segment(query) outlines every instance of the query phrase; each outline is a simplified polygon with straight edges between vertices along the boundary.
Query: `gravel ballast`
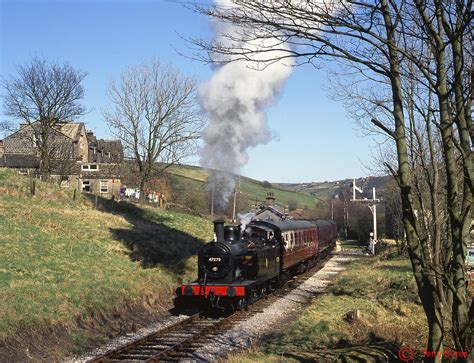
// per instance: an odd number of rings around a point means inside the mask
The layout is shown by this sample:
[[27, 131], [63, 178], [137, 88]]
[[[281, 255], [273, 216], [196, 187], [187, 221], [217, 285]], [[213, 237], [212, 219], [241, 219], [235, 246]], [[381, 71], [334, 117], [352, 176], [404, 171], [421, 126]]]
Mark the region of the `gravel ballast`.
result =
[[[194, 352], [193, 356], [186, 361], [215, 361], [223, 358], [230, 353], [250, 348], [262, 337], [291, 323], [299, 316], [313, 299], [324, 292], [329, 283], [333, 281], [341, 271], [345, 270], [349, 262], [355, 257], [353, 253], [339, 252], [334, 252], [332, 257], [326, 262], [324, 266], [312, 276], [286, 295], [267, 307], [263, 311], [256, 314], [220, 335], [214, 338]], [[108, 351], [131, 342], [187, 318], [187, 315], [174, 316], [170, 315], [158, 323], [153, 324], [134, 333], [131, 333], [115, 339], [103, 346], [79, 357], [69, 360], [69, 362], [85, 362]]]

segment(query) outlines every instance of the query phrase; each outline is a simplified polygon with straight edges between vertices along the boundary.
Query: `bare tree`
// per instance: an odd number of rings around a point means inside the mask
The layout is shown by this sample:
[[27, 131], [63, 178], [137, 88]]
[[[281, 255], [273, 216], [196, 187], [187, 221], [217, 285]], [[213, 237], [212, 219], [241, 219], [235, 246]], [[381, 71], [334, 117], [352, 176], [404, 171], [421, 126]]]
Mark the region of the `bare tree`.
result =
[[[17, 67], [17, 74], [2, 79], [2, 85], [4, 89], [4, 110], [5, 114], [28, 125], [30, 134], [40, 159], [40, 172], [43, 177], [48, 178], [52, 168], [51, 162], [53, 151], [52, 147], [54, 134], [58, 122], [71, 121], [84, 113], [85, 109], [79, 102], [84, 96], [84, 90], [81, 84], [86, 74], [73, 68], [69, 64], [48, 63], [45, 59], [33, 58], [30, 62]], [[4, 123], [4, 129], [11, 125]]]
[[[472, 209], [473, 178], [470, 146], [472, 142], [471, 98], [472, 86], [469, 82], [472, 64], [468, 49], [472, 21], [471, 0], [461, 1], [418, 0], [414, 3], [402, 0], [350, 1], [236, 1], [226, 5], [195, 6], [198, 11], [229, 26], [222, 27], [218, 38], [226, 40], [213, 43], [198, 38], [190, 41], [201, 50], [197, 57], [207, 62], [222, 63], [244, 60], [257, 69], [288, 58], [294, 58], [297, 64], [309, 63], [319, 67], [322, 59], [336, 61], [344, 65], [368, 85], [359, 95], [365, 95], [368, 106], [360, 115], [371, 121], [376, 130], [393, 142], [396, 155], [396, 165], [387, 164], [395, 178], [401, 195], [402, 215], [413, 272], [429, 326], [428, 350], [442, 352], [446, 330], [443, 311], [447, 305], [452, 313], [452, 335], [457, 350], [469, 351], [471, 347], [472, 311], [469, 318], [469, 301], [466, 289], [465, 256]], [[442, 267], [441, 218], [446, 218], [449, 228], [446, 238], [447, 253]], [[444, 171], [447, 193], [445, 198], [437, 198], [440, 187], [440, 175], [432, 172], [440, 168]], [[423, 103], [413, 97], [419, 85], [430, 96], [431, 104]], [[437, 127], [438, 149], [430, 125]], [[420, 121], [424, 131], [418, 132], [417, 125]], [[444, 213], [436, 209], [444, 202]], [[424, 180], [413, 176], [417, 173], [424, 175]], [[429, 207], [437, 215], [425, 213]], [[435, 218], [431, 225], [425, 217]], [[458, 183], [459, 169], [463, 178]], [[442, 360], [439, 354], [432, 361]], [[431, 198], [425, 198], [427, 189]], [[371, 97], [370, 90], [378, 95]], [[452, 301], [445, 298], [452, 294]]]
[[[126, 156], [132, 159], [139, 177], [139, 187], [142, 192], [150, 180], [172, 165], [178, 163], [193, 153], [202, 127], [202, 120], [196, 101], [196, 85], [193, 79], [181, 75], [173, 68], [155, 61], [151, 64], [136, 66], [123, 73], [118, 83], [111, 80], [108, 89], [111, 105], [103, 110], [103, 116], [115, 136], [121, 140], [125, 150]], [[144, 200], [143, 191], [140, 198]]]

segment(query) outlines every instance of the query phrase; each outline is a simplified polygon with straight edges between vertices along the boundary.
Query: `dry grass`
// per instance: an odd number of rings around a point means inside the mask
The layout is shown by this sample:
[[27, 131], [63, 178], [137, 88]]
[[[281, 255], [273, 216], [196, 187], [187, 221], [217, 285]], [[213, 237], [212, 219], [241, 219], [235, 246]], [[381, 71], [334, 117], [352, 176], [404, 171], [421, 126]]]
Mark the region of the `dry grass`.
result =
[[182, 166], [174, 166], [170, 167], [167, 171], [173, 174], [183, 176], [187, 178], [194, 179], [203, 182], [207, 181], [209, 174], [206, 170], [198, 167], [188, 166], [180, 165]]
[[[59, 343], [61, 353], [81, 350], [100, 340], [97, 336], [115, 335], [123, 330], [108, 326], [106, 322], [127, 326], [120, 317], [127, 318], [135, 311], [142, 311], [141, 316], [150, 316], [170, 305], [179, 275], [195, 276], [196, 268], [193, 256], [197, 247], [212, 237], [212, 226], [210, 222], [197, 217], [149, 209], [142, 209], [135, 206], [118, 211], [99, 211], [93, 208], [88, 200], [81, 196], [76, 201], [72, 200], [73, 191], [37, 181], [35, 197], [29, 196], [29, 179], [0, 168], [0, 297], [0, 361], [9, 361], [17, 347], [27, 343], [40, 346], [44, 334], [51, 330], [50, 338], [43, 342], [46, 350]], [[146, 247], [159, 240], [152, 250], [157, 255], [162, 255], [171, 249], [176, 256], [173, 261], [157, 260], [145, 269], [141, 260], [135, 256], [133, 248], [136, 239]], [[18, 355], [16, 359], [28, 359], [30, 352]], [[172, 268], [175, 262], [180, 262], [181, 269]]]

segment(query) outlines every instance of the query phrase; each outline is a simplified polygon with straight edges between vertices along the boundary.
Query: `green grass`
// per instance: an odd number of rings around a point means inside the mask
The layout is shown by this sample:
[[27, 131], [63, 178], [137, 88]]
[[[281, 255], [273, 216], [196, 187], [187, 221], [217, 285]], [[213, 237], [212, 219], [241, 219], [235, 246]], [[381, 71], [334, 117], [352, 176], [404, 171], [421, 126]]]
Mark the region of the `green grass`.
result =
[[175, 165], [170, 167], [167, 171], [173, 174], [196, 180], [201, 182], [205, 182], [210, 174], [207, 171], [202, 168], [196, 166], [180, 165]]
[[238, 190], [242, 192], [252, 204], [257, 200], [260, 201], [264, 201], [268, 192], [273, 192], [277, 205], [287, 205], [293, 202], [297, 203], [298, 208], [304, 208], [313, 209], [316, 201], [310, 196], [305, 194], [293, 192], [278, 188], [265, 188], [259, 184], [259, 183], [246, 178], [241, 178], [240, 184], [238, 184]]
[[[167, 297], [177, 284], [178, 276], [193, 277], [196, 273], [195, 252], [200, 245], [212, 237], [212, 226], [210, 222], [199, 217], [121, 204], [113, 204], [119, 211], [98, 211], [81, 195], [77, 201], [72, 201], [72, 191], [38, 181], [34, 198], [29, 195], [28, 179], [8, 170], [0, 169], [0, 294], [0, 340], [39, 325], [60, 324], [73, 324], [75, 319], [98, 310], [106, 311], [126, 303], [132, 303], [150, 295]], [[81, 334], [73, 335], [81, 347], [87, 339]]]
[[[259, 181], [245, 177], [241, 177], [237, 179], [237, 190], [242, 193], [246, 200], [245, 209], [250, 210], [257, 200], [259, 202], [265, 201], [268, 192], [273, 192], [276, 199], [276, 204], [282, 206], [290, 204], [297, 204], [298, 208], [304, 208], [313, 209], [315, 205], [315, 199], [306, 194], [290, 191], [283, 188], [276, 187], [270, 188], [264, 188]], [[207, 171], [199, 167], [193, 166], [183, 166], [172, 166], [168, 170], [173, 176], [173, 187], [174, 193], [182, 195], [186, 193], [206, 193], [206, 182], [209, 175]]]
[[[328, 289], [327, 293], [317, 298], [298, 320], [283, 330], [271, 335], [255, 348], [248, 352], [232, 357], [230, 361], [273, 361], [305, 359], [313, 359], [318, 361], [324, 357], [336, 360], [341, 355], [348, 357], [355, 353], [359, 358], [368, 357], [372, 354], [380, 354], [381, 349], [377, 344], [382, 345], [397, 344], [403, 341], [414, 349], [423, 348], [427, 341], [427, 328], [422, 307], [417, 302], [416, 288], [408, 259], [398, 258], [390, 260], [361, 258], [351, 264]], [[344, 319], [346, 313], [354, 309], [360, 309], [362, 317], [351, 324]], [[376, 343], [381, 341], [386, 343]]]
[[359, 240], [345, 240], [340, 243], [342, 249], [346, 250], [366, 250], [368, 246], [367, 243], [358, 241]]

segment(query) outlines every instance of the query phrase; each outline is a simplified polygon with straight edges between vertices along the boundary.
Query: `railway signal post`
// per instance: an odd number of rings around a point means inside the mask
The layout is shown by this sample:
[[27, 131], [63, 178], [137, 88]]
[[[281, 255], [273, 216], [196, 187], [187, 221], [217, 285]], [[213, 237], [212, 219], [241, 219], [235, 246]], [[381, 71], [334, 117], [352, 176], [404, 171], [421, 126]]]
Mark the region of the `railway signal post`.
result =
[[376, 194], [375, 187], [373, 187], [373, 196], [371, 200], [366, 198], [362, 199], [356, 199], [356, 191], [363, 193], [362, 189], [356, 186], [356, 181], [354, 177], [352, 187], [353, 185], [353, 198], [350, 200], [353, 202], [362, 202], [369, 203], [368, 207], [371, 211], [373, 216], [373, 232], [370, 234], [371, 238], [369, 244], [369, 249], [370, 253], [375, 254], [375, 246], [378, 242], [377, 229], [377, 207], [376, 203], [381, 200], [376, 198]]

